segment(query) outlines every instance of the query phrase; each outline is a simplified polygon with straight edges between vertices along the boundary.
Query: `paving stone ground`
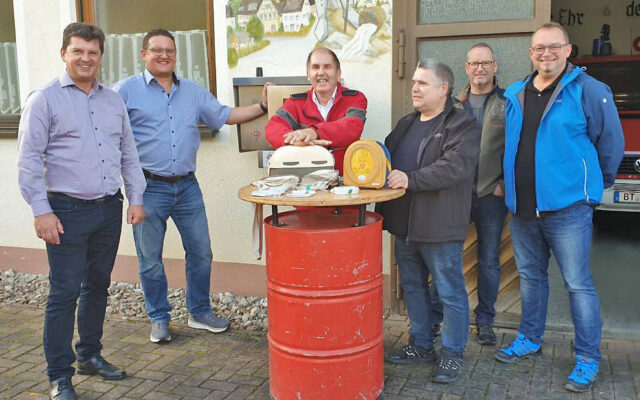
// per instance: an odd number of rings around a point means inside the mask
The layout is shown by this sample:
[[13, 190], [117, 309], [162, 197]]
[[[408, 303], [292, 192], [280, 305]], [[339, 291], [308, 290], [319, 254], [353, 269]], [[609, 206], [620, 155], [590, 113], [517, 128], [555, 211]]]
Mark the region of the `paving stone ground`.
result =
[[[103, 355], [116, 365], [125, 367], [130, 377], [121, 381], [104, 381], [96, 377], [74, 376], [73, 381], [80, 399], [221, 399], [230, 400], [269, 399], [269, 386], [267, 340], [265, 335], [233, 331], [216, 335], [191, 329], [182, 324], [172, 323], [172, 342], [165, 345], [151, 344], [148, 339], [149, 327], [147, 323], [108, 319], [105, 324]], [[573, 363], [571, 352], [573, 336], [549, 331], [544, 338], [542, 357], [509, 365], [493, 361], [494, 348], [479, 347], [472, 332], [466, 349], [464, 371], [458, 382], [447, 385], [432, 383], [430, 378], [434, 365], [410, 366], [385, 365], [385, 390], [380, 400], [456, 399], [487, 400], [519, 399], [607, 399], [625, 400], [640, 399], [640, 341], [605, 339], [602, 344], [603, 358], [598, 381], [591, 392], [578, 395], [567, 392], [563, 386]], [[0, 311], [0, 399], [47, 399], [48, 382], [46, 377], [42, 343], [43, 309], [26, 306], [1, 306]], [[394, 316], [385, 321], [385, 349], [397, 348], [406, 343], [407, 318]], [[502, 329], [497, 332], [501, 343], [509, 342], [516, 334], [514, 330]]]

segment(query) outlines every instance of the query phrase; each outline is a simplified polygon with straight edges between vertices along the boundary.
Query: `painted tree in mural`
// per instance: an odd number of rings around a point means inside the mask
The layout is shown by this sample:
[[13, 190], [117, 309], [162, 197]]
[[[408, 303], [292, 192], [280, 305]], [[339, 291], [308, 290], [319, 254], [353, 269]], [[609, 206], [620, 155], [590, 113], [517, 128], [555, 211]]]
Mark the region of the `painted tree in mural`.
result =
[[231, 47], [228, 47], [227, 55], [227, 59], [228, 65], [232, 68], [236, 67], [238, 63], [238, 59], [239, 59], [238, 53], [235, 48]]
[[243, 0], [229, 0], [228, 3], [228, 4], [233, 10], [233, 14], [236, 15], [237, 15], [237, 11], [241, 4]]
[[246, 29], [248, 34], [251, 36], [255, 43], [259, 43], [264, 36], [264, 26], [262, 22], [258, 17], [254, 15], [249, 21]]

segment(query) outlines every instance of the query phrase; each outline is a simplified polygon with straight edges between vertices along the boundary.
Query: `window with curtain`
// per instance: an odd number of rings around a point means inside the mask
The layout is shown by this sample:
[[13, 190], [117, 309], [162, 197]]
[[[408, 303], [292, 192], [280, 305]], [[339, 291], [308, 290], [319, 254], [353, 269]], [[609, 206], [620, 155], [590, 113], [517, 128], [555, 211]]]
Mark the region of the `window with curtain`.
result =
[[18, 77], [16, 43], [13, 6], [13, 0], [0, 0], [0, 34], [0, 114], [18, 114], [20, 111], [20, 95]]
[[161, 28], [171, 31], [175, 38], [177, 53], [176, 74], [193, 80], [210, 90], [209, 77], [209, 55], [207, 49], [208, 34], [207, 29], [207, 4], [205, 0], [183, 0], [179, 2], [172, 0], [94, 0], [95, 23], [105, 31], [105, 51], [100, 72], [100, 80], [109, 86], [120, 80], [145, 70], [140, 54], [144, 34], [153, 29]]

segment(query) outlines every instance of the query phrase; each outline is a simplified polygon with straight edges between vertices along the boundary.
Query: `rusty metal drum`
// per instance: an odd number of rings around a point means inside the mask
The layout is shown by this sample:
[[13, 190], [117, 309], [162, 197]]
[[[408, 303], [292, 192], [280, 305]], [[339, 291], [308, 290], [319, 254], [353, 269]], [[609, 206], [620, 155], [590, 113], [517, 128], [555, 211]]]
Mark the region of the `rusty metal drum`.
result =
[[340, 214], [333, 213], [333, 208], [315, 208], [310, 210], [298, 210], [279, 214], [280, 226], [272, 226], [270, 217], [265, 220], [266, 256], [268, 292], [270, 393], [275, 400], [375, 400], [381, 395], [383, 388], [383, 330], [382, 217], [367, 211], [364, 226], [355, 226], [357, 211], [345, 210]]

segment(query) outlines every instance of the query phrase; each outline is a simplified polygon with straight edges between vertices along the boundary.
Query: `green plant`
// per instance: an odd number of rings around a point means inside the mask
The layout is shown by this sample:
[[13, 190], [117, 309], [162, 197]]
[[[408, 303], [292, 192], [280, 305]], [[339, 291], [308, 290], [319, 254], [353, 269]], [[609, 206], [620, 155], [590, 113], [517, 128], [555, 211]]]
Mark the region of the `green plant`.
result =
[[247, 32], [253, 39], [257, 43], [263, 39], [264, 35], [264, 26], [262, 22], [258, 17], [254, 15], [249, 21], [247, 25]]
[[237, 66], [239, 57], [237, 52], [234, 48], [230, 47], [229, 46], [227, 54], [227, 58], [228, 64], [230, 68], [233, 68]]

